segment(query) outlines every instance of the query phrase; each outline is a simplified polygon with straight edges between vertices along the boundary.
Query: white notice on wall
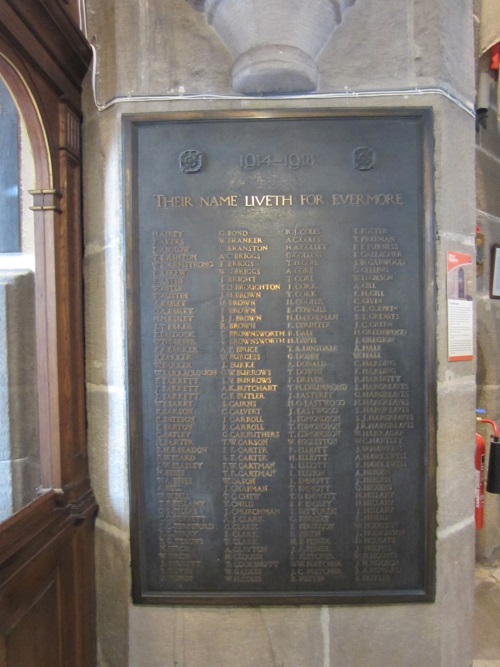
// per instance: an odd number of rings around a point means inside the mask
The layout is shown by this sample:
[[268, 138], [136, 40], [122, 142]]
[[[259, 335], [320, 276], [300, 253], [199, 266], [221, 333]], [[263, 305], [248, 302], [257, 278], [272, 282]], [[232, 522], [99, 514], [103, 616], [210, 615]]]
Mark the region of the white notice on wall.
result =
[[448, 352], [450, 361], [464, 361], [473, 359], [473, 311], [472, 302], [456, 300], [448, 300]]
[[472, 256], [460, 253], [448, 252], [447, 273], [448, 311], [448, 355], [449, 361], [467, 361], [473, 359], [473, 318], [472, 285]]

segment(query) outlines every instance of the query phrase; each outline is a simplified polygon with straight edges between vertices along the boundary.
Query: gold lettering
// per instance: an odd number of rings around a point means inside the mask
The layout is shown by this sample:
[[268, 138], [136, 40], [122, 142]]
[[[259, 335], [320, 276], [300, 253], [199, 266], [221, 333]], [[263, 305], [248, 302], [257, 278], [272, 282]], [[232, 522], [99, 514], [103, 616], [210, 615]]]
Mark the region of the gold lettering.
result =
[[192, 198], [188, 196], [170, 196], [159, 194], [157, 195], [153, 195], [153, 198], [156, 202], [158, 208], [174, 208], [179, 207], [184, 208], [189, 207], [193, 207]]
[[227, 195], [225, 196], [216, 196], [200, 197], [200, 207], [238, 207], [238, 195]]
[[300, 194], [300, 202], [301, 206], [320, 206], [325, 205], [322, 195], [318, 194]]
[[289, 206], [293, 205], [293, 195], [264, 195], [260, 196], [256, 195], [245, 195], [244, 204], [247, 207], [254, 207], [259, 206], [266, 207]]

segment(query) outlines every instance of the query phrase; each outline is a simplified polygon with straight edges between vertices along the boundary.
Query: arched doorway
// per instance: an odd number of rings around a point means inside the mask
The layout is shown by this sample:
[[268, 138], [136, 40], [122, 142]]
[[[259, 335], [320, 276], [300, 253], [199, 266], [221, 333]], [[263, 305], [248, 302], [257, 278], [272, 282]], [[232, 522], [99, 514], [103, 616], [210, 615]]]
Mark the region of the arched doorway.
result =
[[[93, 527], [97, 507], [90, 484], [87, 461], [84, 388], [80, 158], [80, 86], [90, 60], [90, 49], [68, 10], [59, 0], [42, 3], [24, 0], [7, 3], [0, 19], [0, 72], [3, 107], [9, 124], [0, 137], [10, 142], [10, 164], [5, 175], [0, 223], [7, 232], [0, 236], [0, 294], [5, 296], [0, 316], [5, 336], [7, 355], [3, 368], [4, 410], [8, 427], [0, 437], [7, 454], [5, 463], [11, 472], [0, 522], [0, 665], [7, 667], [58, 665], [95, 666]], [[29, 49], [21, 49], [18, 44], [25, 44], [29, 34]]]

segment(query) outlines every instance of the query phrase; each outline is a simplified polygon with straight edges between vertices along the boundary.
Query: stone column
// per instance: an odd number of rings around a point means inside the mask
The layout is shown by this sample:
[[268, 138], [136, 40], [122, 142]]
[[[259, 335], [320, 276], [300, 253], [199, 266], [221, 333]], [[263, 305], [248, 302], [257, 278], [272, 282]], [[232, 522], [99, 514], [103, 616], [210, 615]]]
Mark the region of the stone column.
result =
[[[470, 110], [474, 101], [472, 18], [470, 3], [441, 0], [357, 2], [319, 53], [313, 55], [319, 76], [316, 91], [321, 94], [336, 93], [337, 97], [308, 96], [304, 99], [234, 98], [231, 76], [235, 58], [204, 18], [183, 0], [109, 0], [87, 0], [88, 29], [98, 48], [98, 102], [111, 104], [99, 112], [94, 104], [90, 77], [86, 87], [84, 139], [86, 245], [87, 371], [89, 438], [93, 483], [101, 509], [97, 525], [100, 664], [115, 667], [180, 664], [186, 667], [277, 667], [357, 667], [423, 665], [427, 667], [471, 667], [472, 659], [473, 580], [474, 562], [474, 473], [472, 461], [475, 424], [475, 362], [448, 362], [447, 339], [446, 264], [447, 250], [474, 254], [474, 117]], [[264, 114], [269, 109], [357, 111], [415, 106], [432, 108], [434, 143], [432, 172], [435, 194], [432, 209], [435, 220], [435, 285], [437, 289], [437, 372], [437, 422], [433, 426], [437, 434], [437, 593], [435, 602], [422, 604], [285, 607], [135, 607], [130, 600], [130, 584], [126, 327], [124, 296], [126, 277], [122, 169], [122, 115], [126, 113], [187, 113], [239, 111]], [[294, 25], [296, 4], [268, 2], [267, 20]], [[307, 17], [301, 13], [305, 37]], [[259, 21], [250, 11], [247, 21]]]

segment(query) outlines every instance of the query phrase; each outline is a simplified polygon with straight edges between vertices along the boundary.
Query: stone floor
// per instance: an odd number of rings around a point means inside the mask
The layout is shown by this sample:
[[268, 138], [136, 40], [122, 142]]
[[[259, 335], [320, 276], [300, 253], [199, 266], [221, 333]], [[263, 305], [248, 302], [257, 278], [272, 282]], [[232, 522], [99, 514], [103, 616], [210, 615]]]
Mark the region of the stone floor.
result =
[[475, 600], [475, 654], [474, 667], [500, 667], [500, 567], [490, 568], [478, 565], [476, 569]]

